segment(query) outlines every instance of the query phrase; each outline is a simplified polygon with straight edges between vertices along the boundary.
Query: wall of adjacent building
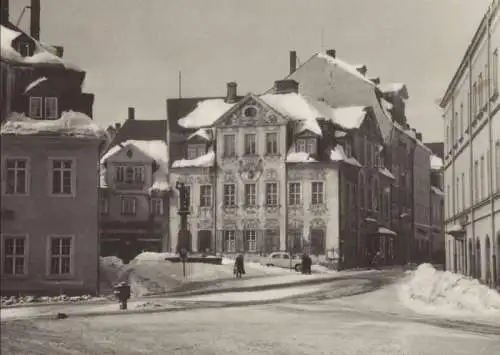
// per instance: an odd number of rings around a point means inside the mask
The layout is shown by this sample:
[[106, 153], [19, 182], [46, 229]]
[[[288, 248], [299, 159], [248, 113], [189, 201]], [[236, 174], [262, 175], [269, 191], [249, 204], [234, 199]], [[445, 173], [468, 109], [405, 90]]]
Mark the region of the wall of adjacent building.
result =
[[[28, 195], [22, 196], [5, 194], [5, 181], [2, 182], [2, 209], [13, 210], [13, 219], [2, 221], [2, 238], [12, 235], [25, 235], [27, 239], [27, 246], [25, 251], [27, 275], [19, 277], [11, 277], [4, 274], [2, 268], [2, 292], [14, 291], [23, 293], [44, 292], [58, 293], [62, 290], [68, 293], [96, 293], [98, 286], [99, 241], [98, 220], [98, 175], [97, 166], [99, 141], [59, 137], [15, 136], [2, 136], [2, 167], [6, 158], [25, 158], [29, 160], [29, 180]], [[71, 276], [55, 278], [48, 275], [50, 266], [50, 252], [49, 239], [51, 235], [73, 236]], [[74, 159], [76, 166], [73, 172], [73, 183], [76, 188], [74, 196], [53, 196], [49, 194], [51, 173], [49, 158]]]

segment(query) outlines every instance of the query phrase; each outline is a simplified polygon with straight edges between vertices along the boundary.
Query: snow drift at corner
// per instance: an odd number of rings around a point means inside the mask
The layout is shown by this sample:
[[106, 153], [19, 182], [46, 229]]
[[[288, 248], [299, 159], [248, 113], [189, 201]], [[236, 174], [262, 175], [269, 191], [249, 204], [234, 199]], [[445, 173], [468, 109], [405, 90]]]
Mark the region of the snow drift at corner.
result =
[[421, 313], [436, 313], [452, 315], [465, 314], [500, 315], [500, 294], [484, 285], [480, 284], [477, 280], [447, 271], [439, 271], [429, 264], [422, 264], [414, 271], [407, 272], [407, 276], [399, 286], [399, 294], [400, 298], [405, 305], [415, 311]]

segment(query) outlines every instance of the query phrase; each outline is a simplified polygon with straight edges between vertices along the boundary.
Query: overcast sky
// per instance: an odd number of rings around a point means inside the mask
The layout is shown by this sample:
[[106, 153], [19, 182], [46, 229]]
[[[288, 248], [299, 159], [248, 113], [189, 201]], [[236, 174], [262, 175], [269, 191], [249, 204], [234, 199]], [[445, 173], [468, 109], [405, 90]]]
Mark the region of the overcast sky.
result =
[[[225, 95], [225, 82], [237, 81], [239, 93], [261, 92], [288, 73], [288, 50], [296, 50], [302, 63], [316, 52], [331, 48], [337, 50], [337, 56], [353, 64], [367, 64], [369, 76], [379, 76], [382, 82], [405, 82], [409, 88], [408, 115], [410, 124], [424, 133], [424, 141], [443, 140], [441, 114], [436, 102], [444, 93], [490, 0], [177, 0], [42, 0], [41, 40], [46, 43], [64, 45], [66, 57], [87, 71], [85, 90], [95, 93], [94, 119], [102, 125], [125, 120], [128, 106], [136, 106], [136, 117], [144, 119], [161, 119], [166, 117], [165, 98], [178, 96], [178, 71], [182, 70], [182, 96]], [[11, 0], [11, 21], [16, 22], [22, 8], [30, 0]], [[21, 21], [21, 28], [28, 29], [29, 13]]]

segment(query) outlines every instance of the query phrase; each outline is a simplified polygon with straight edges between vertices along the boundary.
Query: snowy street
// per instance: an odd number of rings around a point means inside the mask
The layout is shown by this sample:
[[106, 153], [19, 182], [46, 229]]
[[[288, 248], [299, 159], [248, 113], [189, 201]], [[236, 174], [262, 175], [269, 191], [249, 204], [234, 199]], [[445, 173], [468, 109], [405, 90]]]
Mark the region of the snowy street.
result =
[[[401, 299], [402, 271], [389, 270], [342, 277], [323, 284], [307, 286], [293, 286], [271, 290], [240, 292], [227, 292], [171, 298], [151, 298], [144, 307], [160, 302], [171, 307], [182, 308], [175, 311], [139, 314], [134, 311], [120, 315], [77, 316], [62, 320], [36, 319], [5, 319], [2, 312], [2, 353], [9, 354], [229, 354], [469, 354], [494, 354], [500, 351], [500, 314], [494, 309], [483, 313], [462, 311], [456, 314], [444, 312], [427, 315], [417, 308], [411, 309]], [[414, 277], [405, 284], [416, 284], [418, 277]], [[61, 310], [91, 306], [67, 306]], [[438, 272], [441, 281], [446, 273]], [[195, 309], [190, 309], [189, 305], [196, 305]], [[467, 281], [461, 281], [462, 288]], [[132, 303], [128, 309], [136, 307]], [[52, 306], [26, 307], [40, 308]]]

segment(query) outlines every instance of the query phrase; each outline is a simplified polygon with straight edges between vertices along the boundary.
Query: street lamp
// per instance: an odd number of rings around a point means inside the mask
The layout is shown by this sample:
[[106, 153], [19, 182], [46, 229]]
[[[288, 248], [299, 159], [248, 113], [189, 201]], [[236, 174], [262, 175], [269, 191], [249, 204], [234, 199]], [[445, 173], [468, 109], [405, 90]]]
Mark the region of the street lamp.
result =
[[189, 236], [189, 232], [187, 226], [187, 217], [190, 213], [189, 208], [189, 201], [187, 191], [187, 189], [184, 182], [177, 181], [175, 186], [179, 193], [179, 205], [178, 214], [180, 217], [180, 226], [178, 236], [178, 245], [177, 247], [179, 255], [183, 263], [183, 272], [184, 278], [186, 275], [186, 270], [185, 265], [189, 248], [188, 244], [190, 240]]

